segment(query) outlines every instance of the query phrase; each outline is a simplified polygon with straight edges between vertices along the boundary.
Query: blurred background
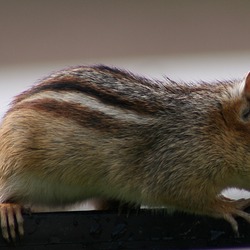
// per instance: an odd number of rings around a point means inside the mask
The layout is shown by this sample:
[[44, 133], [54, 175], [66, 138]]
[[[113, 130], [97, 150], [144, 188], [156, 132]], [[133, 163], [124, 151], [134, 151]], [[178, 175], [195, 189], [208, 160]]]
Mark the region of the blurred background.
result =
[[119, 67], [150, 77], [162, 79], [163, 74], [175, 80], [193, 81], [237, 78], [242, 77], [250, 70], [250, 23], [249, 18], [250, 0], [154, 0], [88, 0], [54, 0], [50, 1], [18, 0], [0, 0], [0, 117], [4, 114], [12, 97], [52, 71], [72, 65], [102, 63]]

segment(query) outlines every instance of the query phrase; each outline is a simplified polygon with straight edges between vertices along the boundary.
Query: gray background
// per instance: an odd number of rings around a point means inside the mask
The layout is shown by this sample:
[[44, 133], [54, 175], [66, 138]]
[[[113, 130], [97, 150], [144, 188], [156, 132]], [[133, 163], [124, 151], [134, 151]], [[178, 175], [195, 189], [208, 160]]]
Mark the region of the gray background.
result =
[[175, 80], [196, 81], [201, 80], [227, 79], [237, 77], [243, 77], [250, 69], [250, 0], [244, 0], [152, 0], [53, 0], [21, 0], [0, 0], [0, 117], [4, 114], [12, 97], [51, 71], [75, 64], [84, 64], [103, 63], [118, 66], [146, 76], [162, 78], [163, 74]]
[[88, 0], [54, 0], [50, 1], [28, 0], [1, 0], [0, 17], [1, 44], [0, 59], [0, 66], [36, 63], [61, 60], [65, 61], [74, 59], [81, 60], [105, 58], [111, 58], [151, 56], [173, 56], [186, 54], [209, 53], [213, 52], [218, 53], [232, 51], [249, 51], [250, 41], [249, 19], [250, 1], [246, 0], [160, 0]]

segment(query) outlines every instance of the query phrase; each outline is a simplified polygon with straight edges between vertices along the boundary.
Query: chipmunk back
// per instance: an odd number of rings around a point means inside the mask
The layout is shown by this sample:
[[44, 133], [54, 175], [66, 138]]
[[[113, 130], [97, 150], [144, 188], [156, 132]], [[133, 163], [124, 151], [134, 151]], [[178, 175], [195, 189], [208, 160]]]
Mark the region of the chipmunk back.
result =
[[242, 210], [250, 205], [250, 200], [233, 201], [221, 195], [222, 191], [230, 187], [235, 187], [250, 190], [250, 74], [243, 80], [192, 84], [178, 83], [168, 80], [164, 82], [147, 79], [115, 68], [100, 65], [90, 67], [82, 66], [65, 69], [52, 74], [15, 98], [0, 127], [0, 206], [3, 237], [7, 240], [16, 239], [15, 227], [21, 236], [23, 232], [21, 209], [25, 204], [55, 206], [72, 204], [90, 198], [101, 198], [140, 205], [173, 207], [183, 211], [226, 219], [238, 234], [238, 226], [234, 216], [240, 216], [250, 222], [250, 216]]

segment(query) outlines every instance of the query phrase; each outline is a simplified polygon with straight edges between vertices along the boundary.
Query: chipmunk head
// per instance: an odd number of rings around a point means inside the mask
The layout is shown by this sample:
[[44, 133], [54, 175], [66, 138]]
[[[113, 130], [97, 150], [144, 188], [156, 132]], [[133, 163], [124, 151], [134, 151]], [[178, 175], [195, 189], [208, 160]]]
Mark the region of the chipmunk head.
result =
[[236, 163], [231, 165], [235, 168], [237, 174], [233, 182], [236, 183], [237, 181], [237, 187], [245, 189], [250, 191], [250, 71], [239, 85], [237, 85], [237, 94], [232, 95], [230, 99], [223, 105], [221, 113], [224, 119], [225, 125], [225, 137], [227, 137], [225, 146], [226, 150], [230, 148], [231, 156], [230, 161]]
[[235, 187], [250, 190], [250, 72], [243, 80], [239, 81], [240, 80], [226, 82], [222, 83], [219, 96], [217, 109], [210, 114], [211, 124], [208, 134], [212, 136], [210, 139], [213, 143], [214, 154], [218, 156], [218, 159], [222, 159], [225, 167], [225, 174], [228, 177], [222, 177], [225, 182], [221, 186], [230, 187]]

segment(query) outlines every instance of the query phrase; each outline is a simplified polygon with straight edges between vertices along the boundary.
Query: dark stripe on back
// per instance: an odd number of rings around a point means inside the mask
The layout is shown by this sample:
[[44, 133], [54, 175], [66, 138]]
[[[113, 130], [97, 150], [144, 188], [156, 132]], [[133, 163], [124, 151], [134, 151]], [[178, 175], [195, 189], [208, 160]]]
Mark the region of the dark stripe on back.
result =
[[[84, 79], [84, 72], [79, 71], [71, 74], [63, 76], [63, 74], [56, 77], [49, 78], [45, 79], [42, 83], [35, 86], [29, 90], [24, 92], [18, 96], [16, 98], [13, 103], [14, 105], [23, 100], [37, 93], [45, 91], [53, 91], [57, 92], [62, 91], [79, 92], [93, 97], [98, 99], [102, 103], [111, 105], [116, 106], [122, 109], [127, 109], [142, 114], [149, 115], [155, 113], [163, 109], [162, 104], [157, 101], [155, 96], [150, 93], [150, 90], [142, 87], [144, 85], [139, 83], [137, 87], [135, 82], [122, 91], [111, 87], [109, 88], [100, 83], [103, 77], [103, 82], [111, 81], [108, 75], [101, 75], [105, 73], [95, 72], [96, 73], [91, 72], [91, 79], [96, 77], [98, 81], [91, 80], [87, 75]], [[120, 78], [125, 79], [120, 76], [118, 79], [114, 78], [111, 85], [115, 85], [114, 81], [119, 81]], [[111, 77], [115, 77], [114, 72], [111, 75]], [[130, 76], [124, 73], [124, 76]], [[82, 75], [82, 78], [76, 75]], [[138, 94], [138, 91], [141, 92], [141, 95]]]
[[76, 80], [71, 81], [67, 80], [68, 81], [52, 82], [48, 83], [50, 84], [44, 85], [39, 85], [27, 92], [19, 96], [14, 100], [13, 105], [37, 93], [45, 91], [58, 91], [58, 92], [62, 91], [79, 92], [93, 97], [98, 99], [102, 103], [111, 105], [116, 106], [122, 109], [126, 109], [137, 112], [141, 114], [151, 114], [159, 111], [160, 107], [149, 102], [151, 100], [146, 101], [146, 100], [133, 99], [129, 99], [124, 96], [118, 94], [111, 89], [102, 89], [96, 84], [88, 84], [90, 83], [82, 84], [76, 83]]
[[9, 110], [8, 114], [9, 113], [22, 109], [30, 109], [40, 111], [44, 111], [47, 115], [51, 114], [53, 116], [57, 117], [61, 117], [72, 120], [76, 122], [81, 126], [102, 131], [111, 132], [115, 132], [115, 131], [130, 125], [125, 121], [121, 122], [121, 121], [99, 111], [91, 109], [87, 107], [83, 107], [82, 105], [73, 103], [66, 102], [62, 102], [47, 98], [45, 99], [29, 101], [18, 104]]

